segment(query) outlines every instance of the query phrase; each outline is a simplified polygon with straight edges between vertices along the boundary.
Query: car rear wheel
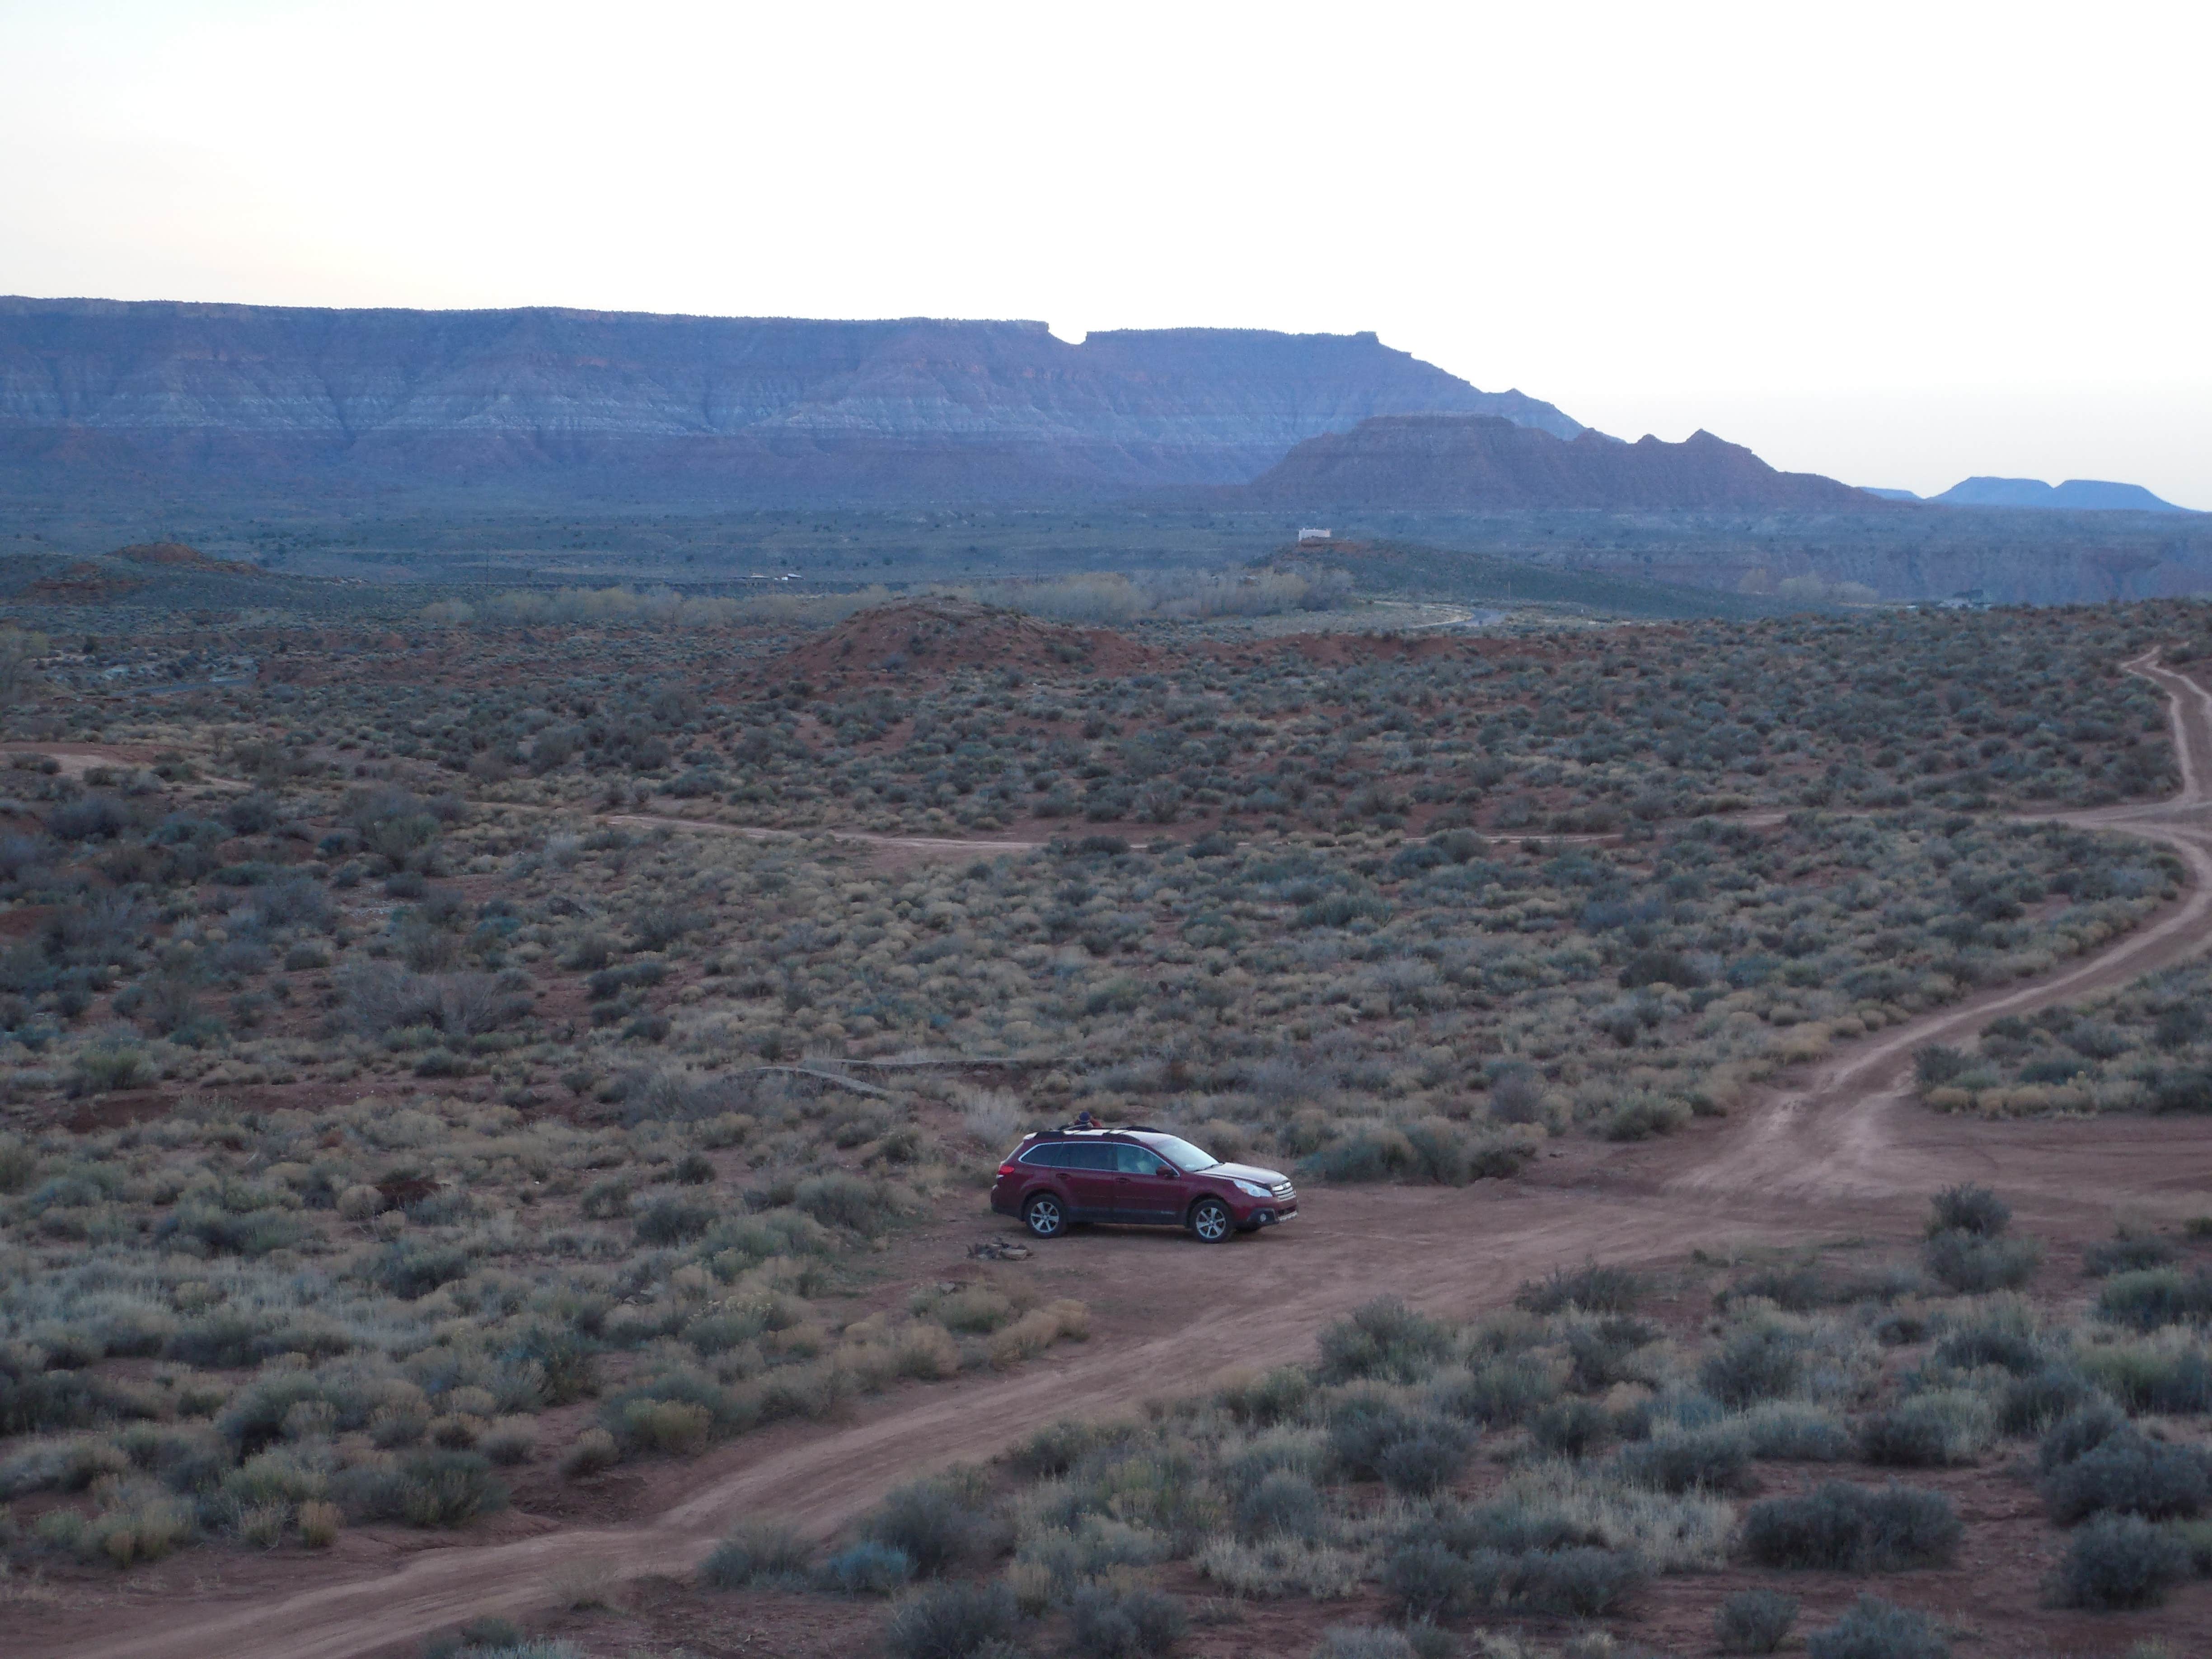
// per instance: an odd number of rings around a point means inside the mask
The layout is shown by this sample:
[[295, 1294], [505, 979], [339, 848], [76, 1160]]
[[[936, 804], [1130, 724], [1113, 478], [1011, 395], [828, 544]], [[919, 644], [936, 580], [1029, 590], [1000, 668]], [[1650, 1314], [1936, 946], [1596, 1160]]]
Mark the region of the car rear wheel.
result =
[[1190, 1231], [1202, 1243], [1218, 1243], [1228, 1240], [1235, 1231], [1233, 1219], [1225, 1205], [1217, 1199], [1207, 1198], [1200, 1200], [1191, 1211], [1188, 1224]]
[[1032, 1197], [1024, 1207], [1023, 1220], [1032, 1235], [1042, 1239], [1057, 1237], [1066, 1230], [1066, 1216], [1060, 1201], [1051, 1194], [1041, 1194]]

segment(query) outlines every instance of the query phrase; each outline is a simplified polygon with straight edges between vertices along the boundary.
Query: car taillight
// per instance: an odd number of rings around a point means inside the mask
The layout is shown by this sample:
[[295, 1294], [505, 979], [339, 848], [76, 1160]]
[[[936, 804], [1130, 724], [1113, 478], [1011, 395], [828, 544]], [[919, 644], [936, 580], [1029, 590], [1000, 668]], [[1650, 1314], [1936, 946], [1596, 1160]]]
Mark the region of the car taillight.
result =
[[997, 1172], [999, 1177], [1005, 1177], [1013, 1173], [1016, 1166], [1013, 1163], [1008, 1162], [1000, 1165]]

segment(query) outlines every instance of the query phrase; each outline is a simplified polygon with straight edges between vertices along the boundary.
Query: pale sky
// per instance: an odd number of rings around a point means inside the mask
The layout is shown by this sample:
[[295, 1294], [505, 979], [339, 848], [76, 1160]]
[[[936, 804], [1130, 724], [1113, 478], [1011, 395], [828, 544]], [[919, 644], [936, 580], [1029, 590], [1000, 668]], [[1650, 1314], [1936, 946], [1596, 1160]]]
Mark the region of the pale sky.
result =
[[2210, 7], [2201, 4], [1286, 4], [471, 3], [308, 4], [274, 0], [0, 0], [0, 290], [15, 294], [413, 307], [569, 306], [743, 315], [1033, 317], [1073, 339], [1094, 328], [1212, 325], [1345, 332], [1364, 329], [1492, 391], [1515, 386], [1623, 437], [1712, 428], [1785, 466], [1928, 492], [1971, 473], [2122, 478], [2212, 508]]

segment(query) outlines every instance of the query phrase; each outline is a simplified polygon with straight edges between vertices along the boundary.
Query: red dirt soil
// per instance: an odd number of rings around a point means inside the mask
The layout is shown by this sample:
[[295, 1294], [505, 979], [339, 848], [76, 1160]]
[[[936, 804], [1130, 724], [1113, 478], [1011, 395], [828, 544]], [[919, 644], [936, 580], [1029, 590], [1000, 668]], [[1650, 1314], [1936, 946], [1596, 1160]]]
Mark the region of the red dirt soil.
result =
[[762, 666], [757, 677], [764, 681], [857, 679], [893, 684], [944, 678], [962, 669], [1009, 669], [1049, 677], [1112, 676], [1138, 672], [1157, 661], [1158, 653], [1111, 630], [1078, 629], [972, 601], [930, 598], [865, 610]]
[[115, 550], [110, 556], [140, 564], [180, 568], [205, 572], [240, 573], [258, 573], [258, 568], [251, 563], [214, 558], [186, 544], [169, 541], [130, 544]]
[[[1091, 1302], [1095, 1336], [1007, 1376], [893, 1390], [836, 1425], [784, 1424], [687, 1463], [638, 1466], [640, 1522], [579, 1527], [509, 1516], [495, 1542], [349, 1532], [320, 1560], [294, 1551], [221, 1565], [182, 1555], [94, 1595], [65, 1591], [9, 1609], [9, 1659], [323, 1659], [413, 1653], [425, 1634], [482, 1614], [538, 1614], [550, 1606], [549, 1575], [586, 1561], [640, 1581], [639, 1609], [657, 1626], [696, 1630], [702, 1603], [669, 1587], [738, 1520], [769, 1516], [827, 1536], [902, 1481], [955, 1462], [986, 1459], [1024, 1434], [1070, 1413], [1103, 1418], [1203, 1387], [1221, 1368], [1308, 1359], [1321, 1327], [1386, 1290], [1431, 1312], [1462, 1316], [1505, 1304], [1519, 1282], [1583, 1260], [1661, 1267], [1705, 1252], [1850, 1240], [1903, 1252], [1917, 1240], [1928, 1193], [1963, 1179], [1995, 1184], [2014, 1205], [2018, 1226], [2053, 1247], [2035, 1291], [2039, 1300], [2080, 1303], [2069, 1249], [2110, 1235], [2116, 1207], [2172, 1224], [2212, 1206], [2212, 1121], [2163, 1118], [1988, 1121], [1929, 1114], [1910, 1102], [1906, 1080], [1917, 1047], [1968, 1037], [1992, 1016], [2072, 1000], [2191, 957], [2212, 942], [2212, 696], [2146, 659], [2129, 665], [2170, 692], [2185, 787], [2171, 802], [2065, 815], [2065, 822], [2160, 840], [2185, 859], [2194, 885], [2173, 908], [2094, 957], [1859, 1041], [1721, 1119], [1655, 1145], [1563, 1144], [1518, 1180], [1465, 1188], [1323, 1188], [1310, 1194], [1297, 1224], [1227, 1249], [1203, 1249], [1170, 1234], [1097, 1231], [1041, 1252], [1030, 1265], [1039, 1292]], [[2119, 1650], [2131, 1641], [2161, 1636], [2195, 1653], [2212, 1623], [2212, 1585], [2191, 1584], [2155, 1612], [2097, 1616], [2045, 1609], [2038, 1589], [2060, 1547], [2028, 1488], [1996, 1465], [1932, 1477], [1960, 1500], [1969, 1540], [1954, 1566], [1872, 1581], [1815, 1573], [1790, 1577], [1815, 1629], [1868, 1587], [1932, 1612], [1960, 1631], [1965, 1656]], [[732, 1597], [705, 1651], [830, 1656], [855, 1651], [854, 1626], [783, 1597]], [[1303, 1652], [1322, 1625], [1374, 1614], [1367, 1601], [1260, 1604], [1188, 1641], [1191, 1656]], [[1626, 1628], [1665, 1651], [1710, 1653], [1712, 1607], [1750, 1578], [1735, 1571], [1655, 1579]], [[953, 1273], [962, 1238], [1007, 1224], [977, 1217], [922, 1227], [902, 1247]]]

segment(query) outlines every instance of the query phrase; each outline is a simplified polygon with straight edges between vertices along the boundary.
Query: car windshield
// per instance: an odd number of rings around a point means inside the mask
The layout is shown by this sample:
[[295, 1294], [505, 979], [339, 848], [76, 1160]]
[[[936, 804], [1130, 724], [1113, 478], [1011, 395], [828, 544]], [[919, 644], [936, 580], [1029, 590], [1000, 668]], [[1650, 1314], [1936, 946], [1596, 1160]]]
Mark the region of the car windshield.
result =
[[1213, 1166], [1220, 1161], [1194, 1145], [1173, 1135], [1152, 1134], [1143, 1137], [1144, 1144], [1187, 1173], [1194, 1173]]

